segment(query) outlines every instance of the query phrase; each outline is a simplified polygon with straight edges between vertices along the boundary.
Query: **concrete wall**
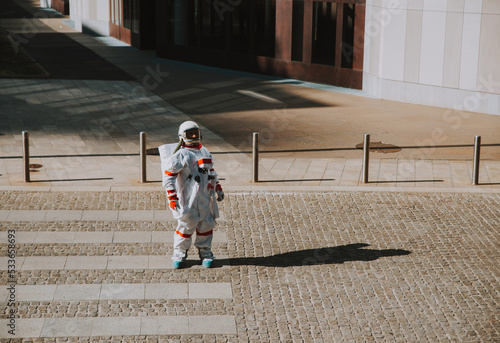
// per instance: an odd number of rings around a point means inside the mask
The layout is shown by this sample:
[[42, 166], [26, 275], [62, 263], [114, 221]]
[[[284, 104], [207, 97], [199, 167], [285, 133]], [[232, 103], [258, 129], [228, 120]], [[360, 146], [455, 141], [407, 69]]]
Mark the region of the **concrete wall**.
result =
[[51, 8], [52, 2], [52, 0], [40, 0], [40, 7], [43, 8]]
[[379, 98], [418, 104], [500, 115], [500, 0], [367, 0], [366, 5], [363, 90]]
[[70, 16], [75, 24], [75, 29], [87, 33], [99, 35], [108, 36], [109, 34], [110, 11], [109, 0], [70, 0]]

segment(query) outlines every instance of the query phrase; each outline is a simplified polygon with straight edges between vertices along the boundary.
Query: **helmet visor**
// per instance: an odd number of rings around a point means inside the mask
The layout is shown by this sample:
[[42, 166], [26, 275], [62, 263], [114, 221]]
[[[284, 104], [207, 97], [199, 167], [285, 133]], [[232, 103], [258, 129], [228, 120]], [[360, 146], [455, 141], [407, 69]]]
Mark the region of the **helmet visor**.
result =
[[197, 128], [193, 128], [195, 129], [191, 129], [184, 132], [184, 138], [188, 141], [199, 141], [200, 139], [200, 130]]

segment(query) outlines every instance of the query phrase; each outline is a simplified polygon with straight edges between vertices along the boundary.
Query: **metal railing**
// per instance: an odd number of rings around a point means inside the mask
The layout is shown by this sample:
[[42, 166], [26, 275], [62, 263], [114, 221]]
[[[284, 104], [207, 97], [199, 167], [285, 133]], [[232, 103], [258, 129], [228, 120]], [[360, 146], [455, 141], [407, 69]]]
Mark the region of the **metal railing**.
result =
[[[22, 137], [23, 145], [22, 149], [23, 153], [22, 159], [23, 161], [24, 182], [31, 182], [30, 175], [30, 136], [28, 131], [22, 131]], [[146, 132], [140, 132], [139, 139], [140, 153], [139, 151], [140, 161], [140, 178], [139, 180], [142, 184], [147, 182], [147, 167]], [[260, 182], [259, 177], [259, 133], [254, 131], [252, 142], [253, 142], [252, 151], [252, 182], [255, 183]], [[479, 185], [480, 158], [481, 142], [481, 136], [474, 136], [474, 143], [473, 165], [472, 176], [472, 185]], [[369, 170], [370, 148], [370, 134], [366, 133], [363, 140], [362, 174], [362, 183], [369, 183]]]

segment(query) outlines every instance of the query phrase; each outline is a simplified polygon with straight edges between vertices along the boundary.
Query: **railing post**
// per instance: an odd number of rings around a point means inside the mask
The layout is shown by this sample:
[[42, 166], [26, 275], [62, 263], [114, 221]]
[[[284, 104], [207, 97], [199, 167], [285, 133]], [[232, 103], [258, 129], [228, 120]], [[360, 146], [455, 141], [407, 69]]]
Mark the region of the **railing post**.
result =
[[30, 182], [30, 165], [29, 144], [29, 132], [27, 131], [22, 131], [23, 149], [23, 157], [24, 177], [24, 182]]
[[144, 132], [140, 132], [140, 160], [141, 168], [140, 181], [141, 183], [145, 183], [147, 182], [146, 165], [146, 133]]
[[369, 181], [369, 154], [370, 138], [370, 134], [364, 134], [363, 155], [363, 183], [368, 183]]
[[474, 147], [474, 152], [473, 173], [473, 178], [472, 182], [474, 186], [479, 184], [479, 174], [480, 154], [481, 140], [481, 136], [475, 136]]
[[253, 159], [252, 180], [254, 182], [258, 182], [259, 177], [258, 173], [259, 167], [259, 133], [254, 131], [253, 136], [253, 146], [252, 153]]

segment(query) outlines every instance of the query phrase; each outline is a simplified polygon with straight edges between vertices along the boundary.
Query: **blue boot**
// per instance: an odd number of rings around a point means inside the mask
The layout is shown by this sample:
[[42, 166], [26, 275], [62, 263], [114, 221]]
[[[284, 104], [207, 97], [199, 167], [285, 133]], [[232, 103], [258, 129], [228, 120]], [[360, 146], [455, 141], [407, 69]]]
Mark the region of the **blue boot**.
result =
[[184, 261], [182, 260], [173, 260], [172, 264], [174, 269], [181, 269], [184, 265]]
[[203, 249], [199, 249], [199, 257], [202, 261], [202, 263], [203, 267], [208, 268], [210, 268], [214, 259], [214, 255], [213, 254], [209, 248], [201, 248]]
[[210, 268], [212, 265], [213, 259], [211, 258], [206, 258], [202, 260], [202, 263], [203, 267], [208, 268]]

